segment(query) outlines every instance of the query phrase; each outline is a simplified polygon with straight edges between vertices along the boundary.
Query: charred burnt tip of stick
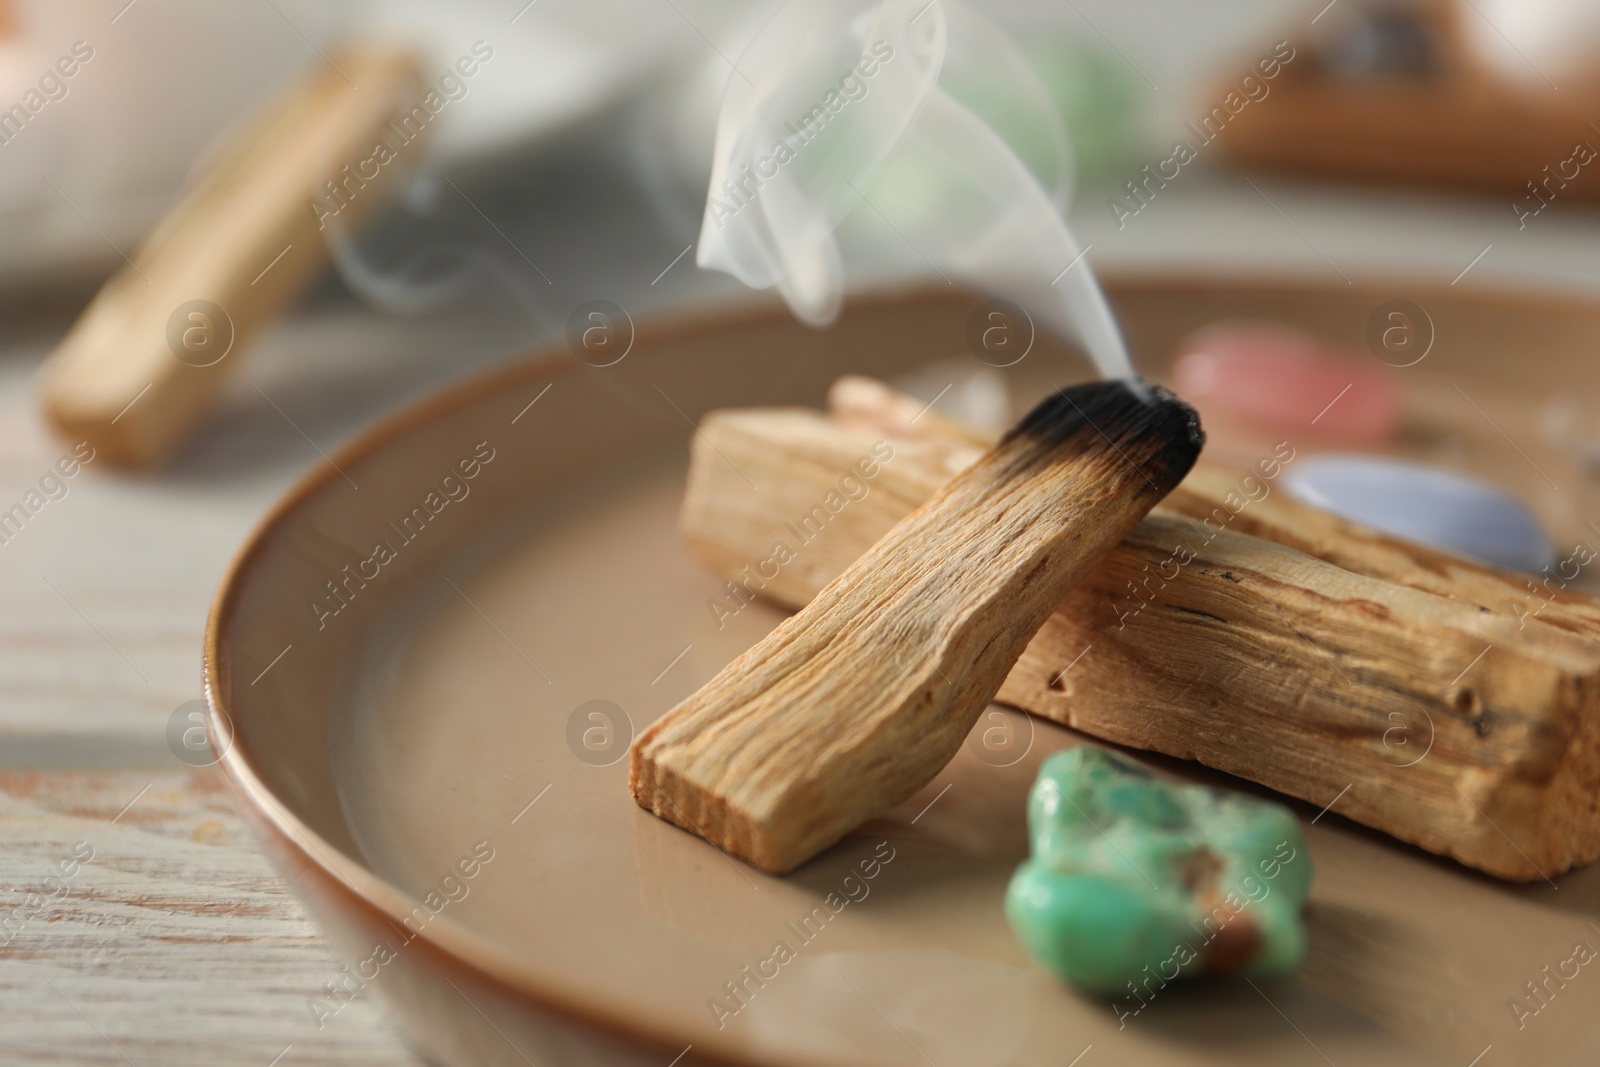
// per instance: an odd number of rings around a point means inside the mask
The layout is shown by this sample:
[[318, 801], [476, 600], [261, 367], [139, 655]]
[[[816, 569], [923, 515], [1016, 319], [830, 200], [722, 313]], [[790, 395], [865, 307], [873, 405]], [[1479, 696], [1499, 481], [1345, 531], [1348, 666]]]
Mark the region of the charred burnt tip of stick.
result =
[[1144, 472], [1153, 490], [1163, 495], [1175, 487], [1192, 468], [1206, 440], [1196, 410], [1163, 386], [1112, 380], [1090, 382], [1060, 389], [1040, 402], [1003, 437], [1002, 446], [1025, 441], [1051, 453], [1063, 449], [1068, 457], [1103, 453], [1121, 457]]

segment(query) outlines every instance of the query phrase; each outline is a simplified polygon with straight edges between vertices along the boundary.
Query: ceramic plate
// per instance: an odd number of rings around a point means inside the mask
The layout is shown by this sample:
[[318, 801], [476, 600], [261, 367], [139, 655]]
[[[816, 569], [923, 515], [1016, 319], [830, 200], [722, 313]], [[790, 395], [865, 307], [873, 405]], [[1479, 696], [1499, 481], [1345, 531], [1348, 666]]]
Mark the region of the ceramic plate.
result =
[[[925, 789], [785, 879], [766, 876], [635, 807], [625, 790], [627, 742], [783, 617], [761, 604], [720, 620], [707, 606], [722, 590], [682, 549], [675, 528], [693, 422], [711, 407], [821, 403], [828, 383], [845, 371], [893, 378], [939, 359], [969, 360], [966, 327], [980, 300], [946, 290], [867, 297], [825, 333], [799, 327], [777, 308], [640, 328], [620, 362], [588, 366], [561, 346], [450, 389], [386, 421], [313, 470], [246, 545], [219, 595], [208, 632], [205, 669], [223, 763], [281, 868], [321, 919], [343, 959], [338, 992], [311, 1003], [333, 1016], [349, 994], [379, 992], [422, 1051], [442, 1063], [1018, 1065], [1203, 1064], [1592, 1064], [1599, 1049], [1600, 970], [1572, 963], [1577, 945], [1600, 947], [1600, 873], [1595, 868], [1524, 886], [1499, 882], [1297, 802], [1317, 873], [1310, 911], [1311, 957], [1293, 981], [1167, 989], [1132, 1012], [1074, 995], [1031, 965], [1002, 919], [1002, 889], [1026, 851], [1023, 800], [1042, 758], [1085, 737], [1005, 711], [1006, 723], [1034, 738], [1021, 759], [1001, 767], [971, 744]], [[1182, 335], [1215, 319], [1271, 317], [1361, 348], [1374, 309], [1402, 297], [1424, 308], [1434, 336], [1426, 359], [1399, 372], [1414, 414], [1403, 451], [1482, 473], [1522, 496], [1568, 545], [1600, 511], [1576, 455], [1547, 443], [1541, 410], [1594, 385], [1595, 307], [1452, 289], [1429, 293], [1376, 284], [1329, 290], [1257, 281], [1143, 279], [1110, 286], [1138, 360], [1157, 374]], [[1018, 404], [1089, 373], [1077, 356], [1041, 337], [1024, 360], [1003, 372]], [[1162, 774], [1256, 789], [1189, 764], [1142, 756]], [[1213, 434], [1212, 459], [1258, 455], [1248, 432]]]

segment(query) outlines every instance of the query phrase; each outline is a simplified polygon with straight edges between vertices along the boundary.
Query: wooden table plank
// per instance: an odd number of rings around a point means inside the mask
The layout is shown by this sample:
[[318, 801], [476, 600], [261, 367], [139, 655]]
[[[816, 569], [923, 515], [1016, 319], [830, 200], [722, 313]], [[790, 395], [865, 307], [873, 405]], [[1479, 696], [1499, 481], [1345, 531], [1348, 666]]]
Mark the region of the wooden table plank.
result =
[[340, 962], [256, 849], [218, 773], [217, 772], [0, 773], [0, 1018], [0, 1062], [33, 1064], [236, 1065], [264, 1067], [279, 1056], [282, 1067], [299, 1063], [421, 1065], [392, 1029], [381, 1006], [363, 994], [319, 1028], [306, 1002], [339, 973]]

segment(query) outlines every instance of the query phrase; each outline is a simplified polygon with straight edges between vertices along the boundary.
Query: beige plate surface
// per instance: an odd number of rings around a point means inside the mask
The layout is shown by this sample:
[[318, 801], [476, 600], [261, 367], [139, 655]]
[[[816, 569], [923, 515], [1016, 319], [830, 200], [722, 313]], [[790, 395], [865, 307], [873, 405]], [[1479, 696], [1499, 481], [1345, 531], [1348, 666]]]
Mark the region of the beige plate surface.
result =
[[[376, 988], [428, 1054], [445, 1063], [738, 1063], [926, 1065], [1077, 1064], [1469, 1064], [1496, 1065], [1593, 1064], [1600, 1049], [1600, 966], [1574, 963], [1576, 945], [1600, 948], [1600, 870], [1522, 886], [1504, 885], [1298, 803], [1316, 870], [1310, 960], [1293, 982], [1170, 990], [1110, 1007], [1068, 993], [1030, 965], [1002, 920], [1002, 887], [1026, 852], [1022, 801], [1041, 759], [1081, 736], [998, 710], [977, 729], [1009, 729], [1027, 752], [1007, 767], [972, 743], [926, 790], [784, 880], [764, 876], [635, 808], [625, 790], [627, 740], [778, 622], [778, 612], [752, 604], [719, 629], [706, 601], [720, 592], [683, 552], [674, 528], [692, 420], [711, 407], [820, 402], [827, 383], [846, 370], [887, 377], [963, 353], [974, 298], [944, 291], [865, 299], [826, 333], [804, 330], [776, 310], [641, 330], [625, 360], [599, 369], [556, 351], [459, 386], [369, 432], [307, 478], [246, 547], [218, 599], [206, 647], [207, 688], [229, 749], [223, 761], [276, 859], [346, 954], [330, 993], [307, 1006], [333, 1027], [344, 997]], [[1270, 316], [1358, 346], [1377, 305], [1407, 295], [1427, 308], [1438, 335], [1426, 360], [1401, 372], [1414, 415], [1403, 450], [1480, 471], [1526, 498], [1569, 546], [1600, 509], [1575, 460], [1544, 443], [1537, 413], [1552, 397], [1593, 395], [1600, 309], [1504, 296], [1374, 285], [1327, 291], [1270, 283], [1147, 279], [1111, 287], [1138, 360], [1158, 369], [1182, 334], [1216, 318]], [[1077, 358], [1043, 341], [1006, 375], [1019, 401], [1087, 374]], [[1265, 441], [1214, 426], [1211, 457], [1249, 462]], [[1161, 771], [1196, 780], [1224, 780], [1198, 767], [1152, 758]], [[750, 978], [781, 940], [794, 958]]]

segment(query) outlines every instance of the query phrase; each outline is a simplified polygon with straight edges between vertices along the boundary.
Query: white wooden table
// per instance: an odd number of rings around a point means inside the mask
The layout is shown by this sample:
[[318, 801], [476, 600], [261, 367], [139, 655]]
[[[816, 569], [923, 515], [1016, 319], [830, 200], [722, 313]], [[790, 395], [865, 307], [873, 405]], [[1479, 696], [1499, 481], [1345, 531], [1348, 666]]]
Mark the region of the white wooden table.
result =
[[0, 820], [5, 838], [0, 880], [4, 887], [0, 957], [0, 1059], [9, 1064], [280, 1064], [311, 1063], [420, 1065], [389, 1026], [379, 1005], [360, 999], [319, 1028], [306, 1003], [340, 967], [318, 932], [250, 842], [221, 777], [214, 771], [18, 771], [0, 775]]

